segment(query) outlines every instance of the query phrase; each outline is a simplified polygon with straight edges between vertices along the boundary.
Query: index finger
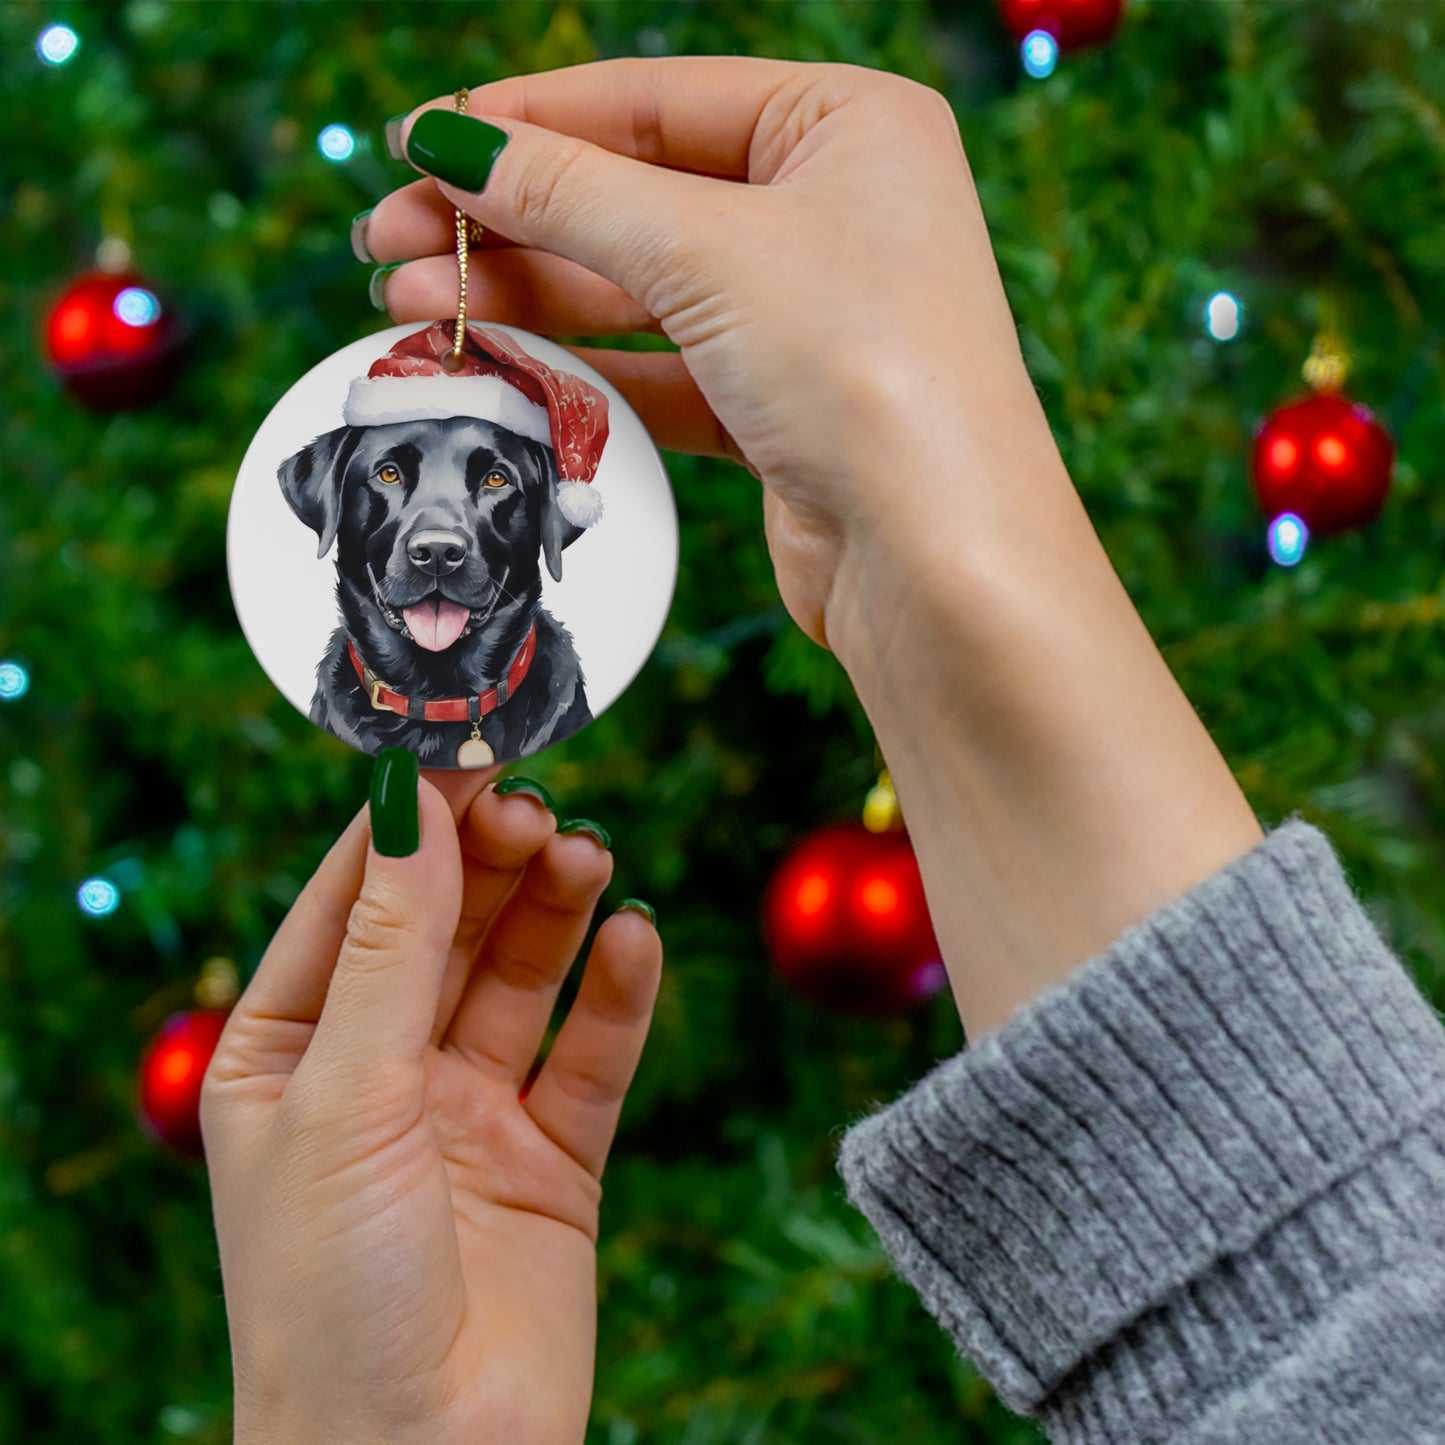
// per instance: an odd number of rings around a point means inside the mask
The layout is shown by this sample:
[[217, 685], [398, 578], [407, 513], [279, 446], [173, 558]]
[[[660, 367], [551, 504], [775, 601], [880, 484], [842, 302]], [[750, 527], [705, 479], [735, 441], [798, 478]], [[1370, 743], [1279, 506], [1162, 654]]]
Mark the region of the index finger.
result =
[[[819, 67], [778, 60], [735, 56], [702, 56], [614, 59], [502, 79], [471, 89], [468, 113], [517, 119], [584, 140], [615, 153], [670, 168], [726, 179], [767, 179], [750, 174], [751, 152], [770, 102], [786, 97], [789, 88], [812, 83]], [[417, 108], [453, 108], [449, 96]]]

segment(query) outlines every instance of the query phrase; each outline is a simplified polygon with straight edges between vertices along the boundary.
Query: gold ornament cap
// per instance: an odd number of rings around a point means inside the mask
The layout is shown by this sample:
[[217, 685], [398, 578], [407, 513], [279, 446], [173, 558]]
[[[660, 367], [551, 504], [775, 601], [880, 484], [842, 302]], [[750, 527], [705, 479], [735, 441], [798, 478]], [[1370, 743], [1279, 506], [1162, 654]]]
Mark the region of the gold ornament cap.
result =
[[862, 818], [864, 825], [870, 832], [881, 833], [902, 828], [901, 812], [889, 771], [885, 768], [880, 773], [877, 782], [869, 792], [864, 804]]
[[232, 959], [215, 955], [204, 963], [194, 990], [195, 1000], [200, 1007], [210, 1009], [228, 1009], [234, 1005], [239, 996], [239, 980], [237, 967]]

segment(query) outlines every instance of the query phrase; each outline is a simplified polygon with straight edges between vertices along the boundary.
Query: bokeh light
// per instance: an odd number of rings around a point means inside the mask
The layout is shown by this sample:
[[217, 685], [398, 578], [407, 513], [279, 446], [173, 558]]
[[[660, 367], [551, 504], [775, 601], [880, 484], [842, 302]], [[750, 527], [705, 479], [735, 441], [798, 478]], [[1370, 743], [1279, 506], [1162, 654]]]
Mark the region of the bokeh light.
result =
[[104, 917], [113, 913], [120, 904], [120, 890], [109, 880], [99, 876], [85, 881], [78, 890], [77, 899], [82, 911], [91, 917]]
[[125, 324], [135, 327], [143, 327], [154, 323], [161, 315], [161, 304], [152, 291], [140, 287], [127, 287], [118, 294], [113, 304], [114, 315]]
[[1218, 342], [1232, 340], [1238, 335], [1243, 323], [1243, 308], [1238, 299], [1229, 293], [1221, 291], [1210, 298], [1205, 311], [1205, 324], [1209, 335]]
[[51, 66], [62, 66], [74, 57], [79, 47], [79, 39], [75, 31], [66, 25], [56, 24], [48, 27], [41, 33], [36, 43], [37, 53], [42, 61]]
[[17, 700], [25, 695], [29, 688], [30, 682], [29, 673], [23, 665], [12, 660], [0, 661], [0, 701], [8, 702]]
[[338, 124], [332, 124], [325, 127], [318, 136], [317, 145], [322, 155], [330, 161], [337, 163], [343, 162], [351, 158], [356, 148], [356, 142], [353, 133], [348, 127]]
[[1285, 512], [1273, 519], [1268, 528], [1268, 548], [1272, 559], [1279, 565], [1288, 567], [1296, 565], [1302, 558], [1307, 547], [1309, 536], [1308, 528], [1302, 519], [1294, 513]]
[[1055, 71], [1059, 54], [1059, 46], [1056, 38], [1047, 31], [1039, 29], [1030, 33], [1022, 43], [1021, 52], [1023, 67], [1029, 76], [1039, 79], [1046, 78]]

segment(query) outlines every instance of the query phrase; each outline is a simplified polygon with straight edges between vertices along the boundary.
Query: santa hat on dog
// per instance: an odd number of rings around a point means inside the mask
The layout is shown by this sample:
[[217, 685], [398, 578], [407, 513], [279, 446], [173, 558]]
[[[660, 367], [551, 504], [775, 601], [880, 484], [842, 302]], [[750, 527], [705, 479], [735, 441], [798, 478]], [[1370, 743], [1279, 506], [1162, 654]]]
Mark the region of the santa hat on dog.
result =
[[580, 377], [553, 369], [524, 351], [510, 335], [494, 327], [467, 324], [460, 366], [454, 372], [443, 366], [443, 358], [454, 349], [454, 322], [440, 321], [401, 340], [371, 366], [366, 377], [353, 380], [343, 411], [344, 423], [358, 427], [414, 420], [472, 417], [491, 422], [552, 449], [558, 471], [558, 507], [563, 517], [577, 528], [591, 527], [602, 515], [602, 498], [592, 484], [609, 431], [607, 397]]

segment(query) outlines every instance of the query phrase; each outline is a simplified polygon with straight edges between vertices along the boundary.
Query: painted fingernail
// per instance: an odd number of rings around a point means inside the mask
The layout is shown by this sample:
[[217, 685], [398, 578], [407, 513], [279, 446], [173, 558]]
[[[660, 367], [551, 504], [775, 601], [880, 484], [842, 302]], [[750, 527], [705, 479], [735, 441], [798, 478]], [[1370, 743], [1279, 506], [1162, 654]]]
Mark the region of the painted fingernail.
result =
[[497, 795], [505, 796], [520, 794], [536, 798], [550, 811], [555, 813], [555, 802], [546, 788], [540, 783], [524, 777], [512, 775], [495, 784], [494, 791]]
[[610, 835], [600, 824], [588, 819], [571, 819], [560, 824], [557, 831], [562, 834], [584, 833], [590, 836], [603, 848], [610, 851], [612, 845]]
[[385, 296], [386, 281], [389, 274], [405, 262], [397, 262], [379, 266], [372, 274], [369, 282], [368, 293], [372, 304], [378, 311], [385, 311], [387, 307]]
[[480, 192], [485, 186], [494, 164], [509, 139], [505, 132], [488, 123], [450, 111], [431, 109], [417, 118], [406, 141], [406, 156], [414, 165], [444, 181], [468, 192]]
[[384, 134], [386, 149], [393, 160], [402, 161], [406, 158], [403, 151], [401, 135], [403, 125], [409, 112], [391, 117], [385, 122]]
[[391, 857], [405, 857], [415, 853], [419, 845], [418, 758], [407, 749], [387, 748], [378, 755], [372, 777], [370, 800], [370, 815], [373, 843], [378, 853]]
[[359, 261], [366, 264], [376, 264], [376, 258], [371, 254], [366, 241], [367, 224], [374, 208], [368, 208], [357, 214], [352, 220], [350, 230], [350, 243], [354, 254]]
[[656, 914], [654, 909], [643, 900], [634, 898], [626, 898], [618, 905], [617, 912], [632, 911], [644, 916], [651, 925], [656, 926]]

